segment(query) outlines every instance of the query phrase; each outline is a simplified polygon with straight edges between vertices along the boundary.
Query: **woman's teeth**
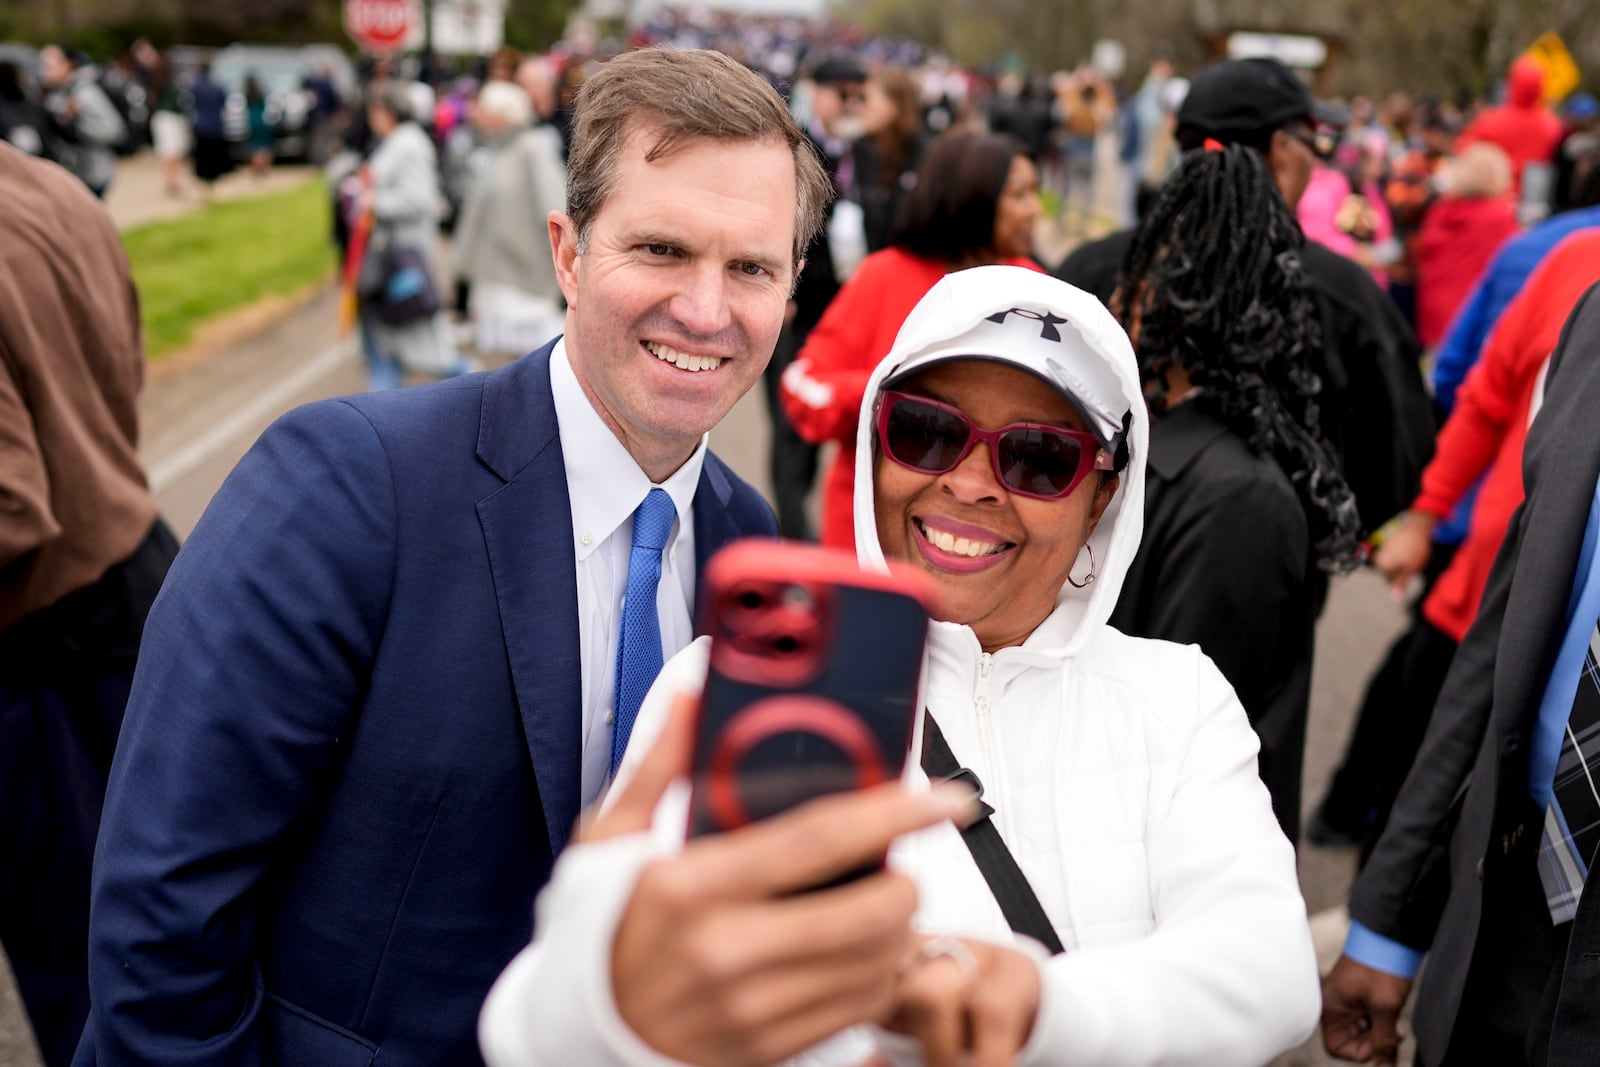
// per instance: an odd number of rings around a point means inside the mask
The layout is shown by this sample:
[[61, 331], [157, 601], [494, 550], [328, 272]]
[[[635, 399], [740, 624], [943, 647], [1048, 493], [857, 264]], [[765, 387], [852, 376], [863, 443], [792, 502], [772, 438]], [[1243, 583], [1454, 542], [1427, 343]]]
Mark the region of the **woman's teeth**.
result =
[[723, 360], [716, 357], [698, 356], [680, 352], [666, 345], [653, 342], [645, 342], [647, 348], [659, 359], [686, 371], [700, 371], [716, 369]]
[[1004, 542], [996, 543], [984, 542], [966, 538], [959, 538], [940, 530], [933, 529], [918, 521], [918, 528], [929, 542], [942, 551], [954, 555], [970, 558], [979, 558], [996, 554], [1007, 546]]

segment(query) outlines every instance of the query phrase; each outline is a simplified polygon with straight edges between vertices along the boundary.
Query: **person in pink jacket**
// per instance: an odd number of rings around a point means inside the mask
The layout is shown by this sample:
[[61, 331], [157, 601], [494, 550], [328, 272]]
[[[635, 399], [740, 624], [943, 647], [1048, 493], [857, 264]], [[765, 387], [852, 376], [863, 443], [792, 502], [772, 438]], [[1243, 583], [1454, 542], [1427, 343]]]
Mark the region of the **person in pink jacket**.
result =
[[1332, 163], [1319, 162], [1295, 212], [1307, 239], [1320, 243], [1365, 267], [1380, 287], [1388, 288], [1387, 266], [1399, 258], [1401, 250], [1394, 237], [1394, 224], [1380, 185], [1386, 168], [1386, 136], [1380, 131], [1366, 131], [1336, 148]]

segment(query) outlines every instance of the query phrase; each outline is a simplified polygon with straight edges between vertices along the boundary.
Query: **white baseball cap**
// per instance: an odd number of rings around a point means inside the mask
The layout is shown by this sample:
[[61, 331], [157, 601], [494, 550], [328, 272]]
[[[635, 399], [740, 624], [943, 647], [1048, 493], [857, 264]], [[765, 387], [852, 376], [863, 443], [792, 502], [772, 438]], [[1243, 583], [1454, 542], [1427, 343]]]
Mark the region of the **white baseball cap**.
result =
[[1095, 296], [1043, 273], [1017, 266], [983, 266], [947, 274], [922, 298], [904, 321], [886, 361], [899, 364], [882, 383], [888, 389], [934, 364], [957, 359], [987, 359], [1019, 367], [1055, 385], [1079, 410], [1100, 441], [1113, 450], [1121, 443], [1129, 422], [1131, 402], [1126, 390], [1127, 375], [1138, 381], [1137, 361], [1125, 331]]

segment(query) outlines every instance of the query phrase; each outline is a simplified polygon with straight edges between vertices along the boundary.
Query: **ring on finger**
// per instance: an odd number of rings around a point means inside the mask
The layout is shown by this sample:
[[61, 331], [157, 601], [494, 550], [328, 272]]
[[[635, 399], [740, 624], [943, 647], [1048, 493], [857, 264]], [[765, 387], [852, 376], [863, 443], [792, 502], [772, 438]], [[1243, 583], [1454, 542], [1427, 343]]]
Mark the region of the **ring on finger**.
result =
[[953, 960], [960, 970], [963, 982], [969, 982], [976, 976], [978, 969], [977, 959], [967, 945], [958, 939], [950, 937], [934, 937], [922, 944], [918, 952], [919, 957], [923, 960], [931, 960], [943, 957]]

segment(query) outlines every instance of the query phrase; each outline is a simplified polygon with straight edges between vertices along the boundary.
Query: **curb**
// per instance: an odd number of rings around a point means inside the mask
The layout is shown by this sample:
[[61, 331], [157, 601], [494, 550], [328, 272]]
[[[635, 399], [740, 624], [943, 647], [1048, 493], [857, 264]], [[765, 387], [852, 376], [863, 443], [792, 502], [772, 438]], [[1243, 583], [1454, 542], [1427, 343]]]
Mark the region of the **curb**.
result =
[[197, 324], [189, 344], [154, 358], [146, 356], [146, 383], [164, 381], [207, 363], [226, 350], [260, 335], [337, 287], [337, 274], [329, 278], [309, 284], [291, 293], [269, 295], [229, 311], [210, 317]]

